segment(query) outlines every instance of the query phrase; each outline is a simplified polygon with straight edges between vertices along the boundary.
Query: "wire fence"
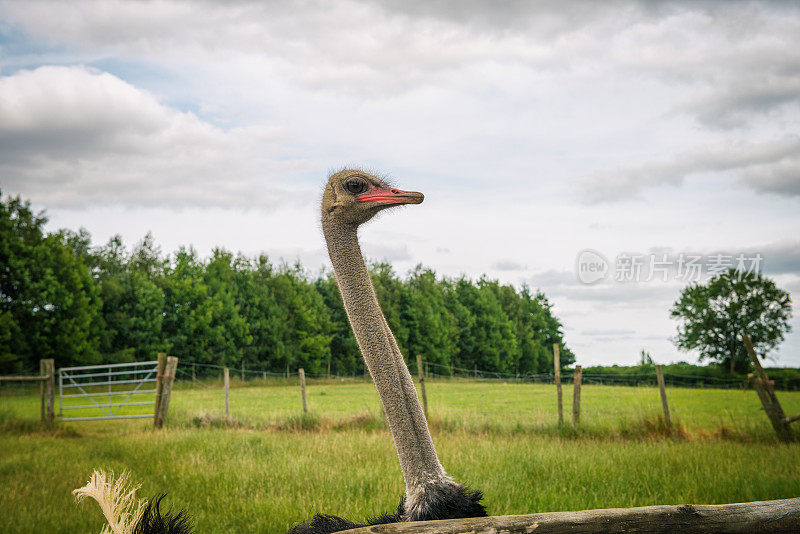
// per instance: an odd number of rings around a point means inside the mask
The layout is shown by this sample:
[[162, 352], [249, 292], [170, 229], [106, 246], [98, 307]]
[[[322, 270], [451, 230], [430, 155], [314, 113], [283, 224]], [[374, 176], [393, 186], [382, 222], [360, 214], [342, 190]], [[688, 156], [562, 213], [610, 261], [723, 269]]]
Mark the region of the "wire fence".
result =
[[[436, 373], [437, 366], [429, 363], [427, 398], [435, 425], [468, 430], [498, 428], [508, 430], [548, 427], [557, 421], [556, 398], [553, 373], [513, 374], [449, 368], [446, 374]], [[229, 367], [230, 387], [226, 393], [223, 381], [225, 366], [183, 360], [177, 370], [178, 389], [186, 389], [188, 395], [174, 397], [181, 420], [192, 420], [201, 424], [301, 425], [302, 408], [300, 380], [297, 370], [280, 373]], [[690, 432], [714, 432], [723, 427], [742, 435], [769, 434], [769, 425], [755, 395], [742, 380], [698, 380], [695, 376], [665, 375], [672, 418]], [[582, 374], [581, 428], [601, 428], [600, 432], [635, 432], [652, 424], [663, 413], [655, 371], [620, 376], [608, 373]], [[361, 417], [374, 421], [381, 415], [380, 402], [373, 387], [363, 387], [372, 380], [365, 374], [305, 373], [309, 409], [312, 419], [322, 417], [330, 424], [345, 424]], [[573, 410], [573, 372], [566, 369], [562, 376], [564, 421], [570, 422]], [[792, 412], [800, 408], [800, 397], [793, 395], [785, 399]], [[230, 397], [230, 412], [226, 408], [225, 395]], [[698, 388], [709, 389], [708, 393], [699, 394]]]
[[[428, 400], [436, 423], [454, 426], [521, 428], [553, 424], [556, 404], [554, 373], [508, 373], [443, 366], [429, 361], [422, 364], [428, 384]], [[213, 424], [285, 425], [301, 415], [301, 391], [298, 369], [280, 372], [244, 366], [227, 367], [230, 387], [225, 387], [226, 366], [180, 358], [175, 373], [176, 389], [184, 391], [173, 396], [170, 410], [177, 421], [190, 422], [205, 418]], [[768, 422], [758, 402], [758, 397], [744, 378], [723, 378], [672, 373], [664, 373], [671, 408], [679, 420], [698, 430], [718, 428], [722, 425], [748, 430], [768, 428]], [[634, 424], [661, 412], [655, 370], [645, 369], [636, 373], [582, 373], [581, 424]], [[304, 373], [309, 382], [307, 390], [309, 409], [314, 417], [323, 417], [327, 422], [349, 421], [368, 413], [372, 419], [380, 416], [380, 403], [374, 387], [363, 387], [371, 382], [370, 375], [363, 373], [338, 374]], [[20, 382], [18, 394], [4, 386], [0, 391], [3, 406], [35, 418], [34, 407], [23, 397], [39, 387], [35, 384]], [[564, 419], [569, 420], [573, 402], [573, 371], [565, 368], [559, 376], [564, 387], [563, 395]], [[800, 395], [786, 395], [787, 413], [800, 411]], [[798, 384], [777, 379], [775, 388], [799, 390]], [[409, 365], [416, 382], [418, 377], [415, 361]], [[699, 395], [698, 388], [717, 390]]]
[[[534, 383], [553, 383], [555, 376], [553, 372], [541, 373], [506, 373], [442, 365], [432, 362], [423, 362], [424, 376], [429, 379], [443, 380], [460, 379], [472, 379], [480, 381], [525, 382]], [[673, 387], [696, 388], [741, 389], [751, 388], [747, 376], [735, 377], [719, 377], [703, 375], [672, 373], [665, 371], [663, 375], [666, 384]], [[583, 384], [625, 386], [644, 386], [653, 387], [657, 385], [657, 379], [655, 367], [639, 372], [613, 373], [592, 373], [584, 370], [582, 378]], [[179, 363], [179, 372], [181, 380], [207, 378], [216, 376], [220, 378], [226, 366], [198, 362], [182, 359]], [[232, 377], [238, 377], [242, 381], [261, 379], [289, 379], [298, 377], [298, 369], [279, 372], [238, 366], [229, 368]], [[365, 372], [345, 374], [329, 373], [311, 373], [306, 370], [305, 377], [312, 379], [351, 380], [366, 380], [370, 378]], [[775, 390], [800, 391], [800, 378], [773, 377]], [[573, 369], [563, 369], [560, 375], [562, 383], [573, 383]]]
[[[533, 383], [554, 383], [554, 373], [506, 373], [475, 368], [471, 369], [431, 362], [423, 362], [424, 376], [429, 379], [443, 380], [460, 379], [472, 379], [482, 381], [526, 382]], [[673, 387], [696, 388], [741, 389], [751, 388], [747, 376], [726, 377], [692, 374], [672, 373], [665, 369], [663, 375], [666, 384]], [[584, 369], [582, 378], [583, 384], [625, 386], [655, 386], [657, 382], [655, 367], [638, 372], [612, 373], [591, 373]], [[189, 380], [201, 380], [217, 377], [221, 379], [225, 366], [180, 358], [177, 379], [182, 381]], [[279, 373], [264, 366], [257, 368], [242, 366], [228, 367], [231, 377], [237, 377], [242, 381], [276, 379], [290, 379], [298, 377], [298, 368], [293, 368]], [[0, 382], [0, 390], [27, 389], [36, 385], [25, 382], [25, 376], [38, 374], [38, 370], [6, 375], [4, 382]], [[305, 375], [308, 379], [355, 380], [368, 380], [369, 376], [366, 371], [343, 374], [332, 372], [314, 373], [306, 370]], [[775, 390], [800, 391], [800, 378], [790, 377], [771, 376]], [[573, 369], [562, 369], [560, 376], [563, 383], [573, 382]], [[411, 366], [414, 375], [417, 375], [414, 362]], [[13, 376], [19, 376], [19, 381], [14, 381]]]

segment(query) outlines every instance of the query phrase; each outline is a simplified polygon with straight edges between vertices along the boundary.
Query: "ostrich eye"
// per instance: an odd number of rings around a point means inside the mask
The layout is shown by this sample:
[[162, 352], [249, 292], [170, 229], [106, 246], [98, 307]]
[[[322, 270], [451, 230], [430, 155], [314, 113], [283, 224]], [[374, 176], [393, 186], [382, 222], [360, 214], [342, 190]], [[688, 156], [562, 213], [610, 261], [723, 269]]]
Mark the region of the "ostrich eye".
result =
[[366, 184], [361, 180], [355, 179], [351, 179], [347, 181], [344, 184], [347, 191], [351, 193], [356, 195], [362, 193], [367, 189]]

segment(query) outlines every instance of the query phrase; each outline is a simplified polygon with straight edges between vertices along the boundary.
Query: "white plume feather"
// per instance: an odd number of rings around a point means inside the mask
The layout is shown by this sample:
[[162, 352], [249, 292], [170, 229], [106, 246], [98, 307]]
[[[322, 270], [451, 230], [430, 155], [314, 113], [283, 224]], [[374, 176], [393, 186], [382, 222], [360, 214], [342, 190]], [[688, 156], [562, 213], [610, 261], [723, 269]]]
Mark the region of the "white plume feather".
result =
[[124, 471], [115, 481], [113, 473], [107, 474], [103, 471], [94, 470], [86, 486], [77, 489], [72, 492], [76, 495], [76, 501], [80, 502], [87, 497], [91, 497], [98, 502], [109, 524], [102, 529], [101, 534], [132, 534], [143, 513], [146, 500], [135, 498], [135, 492], [140, 486], [135, 486], [130, 483], [129, 476]]

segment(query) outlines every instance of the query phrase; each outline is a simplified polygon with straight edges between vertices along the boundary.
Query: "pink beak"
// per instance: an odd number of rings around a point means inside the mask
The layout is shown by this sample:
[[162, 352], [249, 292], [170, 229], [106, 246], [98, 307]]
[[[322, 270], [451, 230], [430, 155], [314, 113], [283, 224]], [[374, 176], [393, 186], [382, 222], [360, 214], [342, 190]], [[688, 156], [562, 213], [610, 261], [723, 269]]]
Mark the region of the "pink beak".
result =
[[381, 205], [408, 204], [419, 204], [423, 202], [424, 196], [422, 193], [405, 191], [394, 188], [380, 188], [376, 187], [368, 192], [355, 198], [361, 202], [369, 202]]

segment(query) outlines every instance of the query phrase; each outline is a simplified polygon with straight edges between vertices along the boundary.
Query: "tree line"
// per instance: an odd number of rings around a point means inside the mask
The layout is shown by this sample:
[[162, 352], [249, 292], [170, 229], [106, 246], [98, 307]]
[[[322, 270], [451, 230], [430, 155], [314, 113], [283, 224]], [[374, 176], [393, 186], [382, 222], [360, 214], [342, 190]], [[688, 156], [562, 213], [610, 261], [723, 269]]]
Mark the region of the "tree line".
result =
[[[117, 235], [101, 246], [94, 246], [87, 230], [45, 232], [46, 215], [32, 212], [29, 202], [15, 196], [0, 201], [0, 374], [36, 370], [39, 358], [54, 358], [59, 366], [151, 360], [160, 351], [190, 361], [279, 372], [304, 367], [310, 374], [330, 373], [344, 375], [364, 372], [364, 365], [348, 323], [334, 276], [329, 270], [312, 276], [301, 264], [274, 263], [265, 255], [248, 257], [216, 247], [209, 258], [201, 258], [191, 246], [164, 255], [150, 234], [130, 248]], [[446, 278], [420, 265], [401, 278], [387, 262], [371, 262], [370, 269], [380, 303], [402, 351], [414, 370], [416, 354], [439, 366], [436, 372], [446, 374], [449, 368], [464, 368], [506, 373], [538, 373], [553, 370], [552, 344], [560, 343], [562, 367], [575, 362], [574, 354], [564, 344], [562, 327], [544, 294], [524, 286], [519, 289], [490, 279]]]

